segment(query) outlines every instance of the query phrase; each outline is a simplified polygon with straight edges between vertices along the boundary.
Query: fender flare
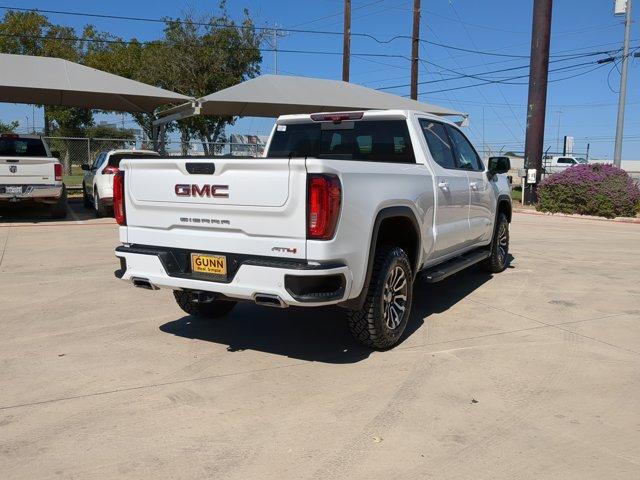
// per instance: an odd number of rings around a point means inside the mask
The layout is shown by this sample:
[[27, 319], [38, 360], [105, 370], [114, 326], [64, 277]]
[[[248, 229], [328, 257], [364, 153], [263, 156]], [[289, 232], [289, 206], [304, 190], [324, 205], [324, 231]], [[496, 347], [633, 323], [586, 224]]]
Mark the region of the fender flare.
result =
[[511, 222], [512, 214], [512, 200], [510, 196], [510, 195], [505, 194], [501, 194], [497, 197], [496, 206], [496, 212], [495, 214], [496, 222], [493, 224], [497, 223], [497, 219], [499, 211], [499, 205], [504, 202], [508, 203], [509, 207], [509, 212], [508, 210], [507, 216], [509, 223]]
[[419, 224], [413, 211], [409, 206], [394, 206], [381, 209], [377, 214], [374, 223], [372, 231], [367, 260], [367, 265], [365, 274], [365, 278], [361, 292], [357, 297], [347, 300], [338, 304], [339, 306], [356, 310], [360, 309], [364, 303], [371, 279], [375, 255], [378, 245], [378, 239], [380, 227], [383, 221], [391, 218], [402, 217], [410, 220], [414, 228], [417, 235], [416, 244], [416, 258], [413, 266], [415, 275], [419, 266], [422, 241], [422, 233]]

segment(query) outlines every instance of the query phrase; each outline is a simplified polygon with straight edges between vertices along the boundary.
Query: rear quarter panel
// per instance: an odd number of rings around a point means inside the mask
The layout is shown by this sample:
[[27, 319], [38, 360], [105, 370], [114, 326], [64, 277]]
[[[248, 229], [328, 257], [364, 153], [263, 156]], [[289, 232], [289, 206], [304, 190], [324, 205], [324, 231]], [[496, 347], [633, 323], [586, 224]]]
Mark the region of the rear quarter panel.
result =
[[433, 245], [432, 221], [434, 196], [432, 176], [424, 164], [412, 164], [314, 159], [307, 159], [307, 173], [328, 173], [337, 175], [341, 181], [343, 194], [340, 218], [334, 239], [327, 241], [307, 240], [307, 257], [308, 261], [333, 260], [345, 262], [352, 270], [354, 283], [348, 298], [357, 297], [363, 288], [375, 221], [378, 213], [386, 207], [406, 206], [413, 212], [420, 228], [421, 232], [423, 250], [430, 251]]

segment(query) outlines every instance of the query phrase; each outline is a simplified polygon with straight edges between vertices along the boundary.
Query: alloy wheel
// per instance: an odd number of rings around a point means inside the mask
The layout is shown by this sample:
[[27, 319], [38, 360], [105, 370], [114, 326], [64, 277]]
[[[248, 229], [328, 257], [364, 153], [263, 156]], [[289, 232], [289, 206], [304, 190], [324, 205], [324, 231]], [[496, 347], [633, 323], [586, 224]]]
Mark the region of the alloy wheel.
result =
[[383, 319], [387, 327], [391, 330], [396, 329], [401, 323], [405, 314], [408, 288], [407, 276], [403, 268], [396, 266], [389, 272], [383, 288]]

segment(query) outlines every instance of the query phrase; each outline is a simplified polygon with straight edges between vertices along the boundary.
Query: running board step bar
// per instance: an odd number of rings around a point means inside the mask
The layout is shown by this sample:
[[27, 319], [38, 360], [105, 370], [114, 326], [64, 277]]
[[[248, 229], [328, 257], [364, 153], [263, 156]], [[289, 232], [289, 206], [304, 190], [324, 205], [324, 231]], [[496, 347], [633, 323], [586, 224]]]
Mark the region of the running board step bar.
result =
[[430, 283], [437, 283], [454, 274], [489, 257], [490, 255], [490, 250], [483, 250], [472, 252], [450, 260], [444, 263], [425, 270], [421, 273], [421, 277]]

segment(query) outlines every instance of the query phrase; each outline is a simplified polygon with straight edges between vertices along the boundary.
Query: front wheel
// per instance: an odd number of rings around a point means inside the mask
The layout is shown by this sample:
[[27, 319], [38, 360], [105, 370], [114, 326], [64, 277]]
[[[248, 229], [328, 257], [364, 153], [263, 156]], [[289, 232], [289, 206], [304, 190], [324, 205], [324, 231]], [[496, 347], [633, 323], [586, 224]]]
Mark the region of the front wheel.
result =
[[82, 187], [83, 195], [83, 206], [88, 209], [92, 208], [93, 204], [90, 197], [87, 193], [86, 188], [86, 186], [83, 181]]
[[191, 301], [193, 300], [192, 296], [189, 292], [181, 290], [173, 290], [174, 296], [179, 307], [186, 313], [190, 315], [202, 318], [213, 319], [222, 317], [230, 312], [235, 306], [238, 303], [234, 301], [228, 301], [214, 300], [208, 303], [198, 303]]
[[364, 305], [360, 310], [350, 311], [348, 314], [349, 330], [356, 341], [366, 346], [381, 350], [390, 348], [398, 343], [407, 325], [411, 308], [413, 284], [413, 277], [410, 263], [405, 251], [398, 247], [383, 247], [376, 254], [374, 265]]
[[509, 223], [505, 213], [499, 213], [496, 226], [490, 247], [490, 256], [488, 257], [479, 264], [482, 269], [491, 273], [498, 273], [503, 271], [507, 268], [508, 262], [509, 236]]

